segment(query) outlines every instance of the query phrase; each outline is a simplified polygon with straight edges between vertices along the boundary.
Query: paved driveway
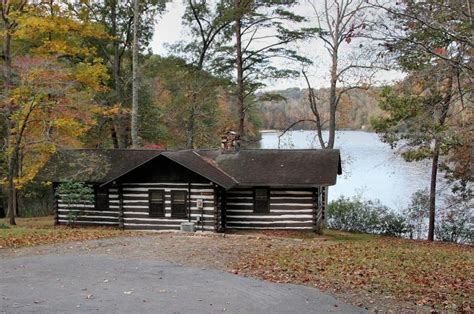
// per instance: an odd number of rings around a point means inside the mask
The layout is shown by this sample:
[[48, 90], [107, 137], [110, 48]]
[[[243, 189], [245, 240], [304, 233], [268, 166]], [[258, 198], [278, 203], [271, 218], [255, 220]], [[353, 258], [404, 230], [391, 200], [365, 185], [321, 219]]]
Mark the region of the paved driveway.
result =
[[120, 258], [101, 254], [79, 255], [55, 255], [51, 254], [16, 257], [0, 257], [0, 312], [14, 313], [19, 312], [118, 312], [139, 313], [143, 312], [158, 313], [213, 313], [218, 312], [241, 313], [322, 313], [330, 312], [359, 313], [363, 310], [340, 301], [315, 289], [302, 286], [272, 283], [243, 277], [215, 270], [210, 270], [178, 265], [154, 259], [139, 259], [132, 256]]

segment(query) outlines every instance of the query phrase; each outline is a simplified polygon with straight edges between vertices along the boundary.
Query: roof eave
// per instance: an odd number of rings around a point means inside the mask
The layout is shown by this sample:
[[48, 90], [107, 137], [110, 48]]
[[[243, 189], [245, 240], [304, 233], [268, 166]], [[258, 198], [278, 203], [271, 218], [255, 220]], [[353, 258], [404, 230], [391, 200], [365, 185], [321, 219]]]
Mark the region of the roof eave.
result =
[[233, 187], [241, 188], [256, 187], [267, 187], [288, 188], [310, 188], [324, 186], [332, 186], [336, 184], [336, 182], [322, 182], [321, 183], [317, 183], [289, 184], [280, 184], [258, 183], [240, 183]]

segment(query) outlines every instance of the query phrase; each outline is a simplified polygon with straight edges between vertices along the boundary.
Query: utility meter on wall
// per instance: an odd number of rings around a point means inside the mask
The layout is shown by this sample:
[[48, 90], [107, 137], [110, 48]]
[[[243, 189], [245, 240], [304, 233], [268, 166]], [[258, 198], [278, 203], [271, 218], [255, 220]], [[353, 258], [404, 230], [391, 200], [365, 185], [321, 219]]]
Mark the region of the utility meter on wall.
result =
[[197, 208], [199, 209], [203, 209], [203, 200], [201, 199], [197, 199]]

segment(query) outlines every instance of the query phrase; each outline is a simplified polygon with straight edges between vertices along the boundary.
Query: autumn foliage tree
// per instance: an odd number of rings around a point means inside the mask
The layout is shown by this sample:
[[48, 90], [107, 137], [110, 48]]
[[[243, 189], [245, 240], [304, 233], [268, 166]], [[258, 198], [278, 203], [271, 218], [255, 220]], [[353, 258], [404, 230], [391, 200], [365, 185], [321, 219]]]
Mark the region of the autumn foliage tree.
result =
[[[23, 49], [4, 58], [2, 66], [4, 74], [2, 78], [5, 87], [0, 103], [4, 128], [2, 154], [6, 157], [7, 173], [1, 178], [7, 187], [8, 199], [8, 214], [11, 224], [15, 224], [15, 214], [17, 210], [17, 190], [32, 179], [43, 163], [57, 146], [71, 146], [78, 145], [80, 136], [94, 123], [94, 114], [100, 113], [93, 100], [93, 93], [103, 90], [103, 84], [108, 78], [100, 59], [95, 58], [95, 49], [84, 44], [86, 38], [104, 36], [100, 27], [85, 20], [81, 16], [71, 12], [63, 2], [25, 3], [23, 7], [15, 7], [17, 11], [7, 10], [9, 20], [15, 19], [15, 27], [8, 30], [8, 40], [3, 41], [3, 51], [12, 46], [22, 45]], [[2, 11], [6, 12], [5, 7], [9, 2], [3, 2]]]

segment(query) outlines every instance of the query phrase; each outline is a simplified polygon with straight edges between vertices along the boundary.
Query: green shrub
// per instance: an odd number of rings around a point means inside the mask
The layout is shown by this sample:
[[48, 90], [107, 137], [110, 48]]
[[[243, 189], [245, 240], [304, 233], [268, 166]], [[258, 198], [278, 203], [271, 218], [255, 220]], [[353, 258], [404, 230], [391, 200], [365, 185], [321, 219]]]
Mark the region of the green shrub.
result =
[[435, 235], [438, 240], [448, 242], [471, 244], [474, 242], [474, 210], [472, 206], [474, 204], [455, 204], [455, 205], [438, 211], [437, 216], [435, 230]]
[[380, 201], [362, 200], [361, 196], [357, 196], [349, 198], [342, 196], [329, 204], [327, 211], [327, 226], [332, 229], [342, 230], [352, 232], [379, 234], [383, 234], [393, 236], [401, 236], [407, 232], [406, 223], [404, 217], [394, 212], [387, 207], [380, 203]]
[[425, 239], [427, 235], [428, 230], [429, 206], [429, 191], [426, 189], [420, 189], [411, 195], [411, 201], [407, 208], [403, 210], [403, 214], [406, 219], [407, 227], [410, 239]]
[[[84, 183], [80, 182], [76, 182], [69, 181], [60, 184], [56, 190], [56, 197], [60, 198], [67, 206], [69, 208], [74, 204], [84, 205], [89, 204], [93, 204], [94, 200], [94, 192], [92, 188]], [[68, 225], [74, 226], [76, 222], [79, 217], [84, 215], [83, 207], [76, 210], [69, 210], [67, 217], [68, 219]]]
[[[436, 209], [435, 228], [435, 238], [440, 241], [472, 244], [474, 240], [474, 200], [470, 196], [454, 194], [444, 195], [440, 200]], [[410, 205], [402, 212], [406, 219], [406, 223], [410, 238], [421, 239], [426, 239], [428, 231], [429, 209], [429, 192], [426, 188], [425, 190], [419, 190], [412, 195]]]

